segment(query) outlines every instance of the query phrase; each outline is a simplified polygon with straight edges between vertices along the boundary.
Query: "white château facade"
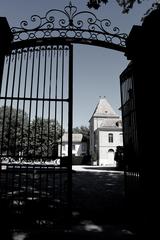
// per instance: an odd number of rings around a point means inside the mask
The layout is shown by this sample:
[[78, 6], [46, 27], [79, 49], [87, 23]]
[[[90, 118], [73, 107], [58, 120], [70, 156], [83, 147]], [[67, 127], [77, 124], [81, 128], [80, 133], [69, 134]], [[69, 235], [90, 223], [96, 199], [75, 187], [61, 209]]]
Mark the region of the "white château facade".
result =
[[122, 120], [121, 119], [115, 112], [105, 97], [104, 98], [100, 98], [99, 102], [96, 107], [94, 112], [89, 122], [90, 126], [90, 151], [92, 162], [94, 165], [115, 167], [116, 166], [116, 162], [114, 160], [114, 156], [116, 149], [117, 146], [123, 146]]
[[[72, 136], [72, 155], [75, 156], [82, 156], [87, 155], [87, 143], [82, 134], [78, 133], [73, 133]], [[68, 156], [68, 133], [64, 133], [64, 135], [62, 137], [62, 150], [61, 149], [59, 146], [59, 155], [62, 155], [62, 157], [67, 156]], [[61, 151], [63, 152], [61, 154], [60, 151]]]

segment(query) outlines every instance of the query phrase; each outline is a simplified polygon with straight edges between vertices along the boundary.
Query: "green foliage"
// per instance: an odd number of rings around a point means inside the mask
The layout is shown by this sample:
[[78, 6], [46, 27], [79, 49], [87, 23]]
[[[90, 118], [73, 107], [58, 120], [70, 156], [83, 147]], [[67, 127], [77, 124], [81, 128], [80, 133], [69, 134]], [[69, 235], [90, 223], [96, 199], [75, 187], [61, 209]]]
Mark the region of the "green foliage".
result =
[[24, 112], [21, 110], [17, 110], [8, 106], [4, 107], [3, 105], [1, 108], [0, 106], [0, 149], [2, 152], [6, 152], [9, 154], [13, 155], [13, 154], [17, 155], [19, 152], [23, 150], [24, 142], [25, 140], [26, 142], [27, 133], [28, 119], [28, 115]]
[[141, 20], [144, 21], [146, 17], [150, 15], [152, 11], [153, 12], [155, 10], [156, 10], [160, 9], [160, 0], [157, 0], [157, 2], [152, 4], [151, 8], [147, 10], [147, 11], [144, 15]]
[[29, 131], [27, 155], [30, 157], [38, 159], [42, 157], [45, 158], [56, 159], [58, 155], [58, 141], [61, 137], [61, 136], [64, 132], [61, 128], [60, 124], [51, 119], [51, 120], [39, 118], [32, 120], [32, 122]]
[[[122, 6], [123, 11], [122, 9], [122, 13], [128, 13], [131, 8], [132, 10], [134, 3], [138, 2], [137, 3], [139, 4], [143, 2], [145, 0], [116, 0], [116, 1], [121, 8]], [[87, 4], [88, 8], [91, 8], [98, 9], [104, 2], [105, 4], [109, 2], [109, 0], [88, 0]], [[153, 6], [153, 5], [156, 6], [160, 3], [160, 1], [158, 0], [154, 0], [152, 5], [151, 9]]]
[[61, 137], [64, 132], [60, 125], [56, 120], [56, 122], [52, 119], [37, 118], [31, 121], [29, 119], [27, 113], [19, 109], [18, 110], [10, 106], [2, 106], [0, 109], [0, 152], [1, 154], [17, 158], [19, 157], [19, 155], [23, 156], [23, 159], [39, 159], [46, 158], [53, 159], [57, 158], [58, 154], [58, 141]]
[[79, 126], [81, 127], [77, 127], [73, 128], [73, 133], [79, 133], [83, 134], [83, 136], [87, 139], [89, 139], [90, 131], [88, 127], [84, 126]]
[[121, 6], [123, 9], [122, 13], [123, 12], [124, 13], [128, 13], [131, 8], [133, 8], [134, 3], [137, 2], [139, 4], [143, 2], [145, 0], [116, 0], [120, 7]]
[[102, 3], [106, 4], [108, 1], [109, 0], [89, 0], [87, 4], [88, 8], [92, 8], [97, 9], [101, 6], [101, 2]]

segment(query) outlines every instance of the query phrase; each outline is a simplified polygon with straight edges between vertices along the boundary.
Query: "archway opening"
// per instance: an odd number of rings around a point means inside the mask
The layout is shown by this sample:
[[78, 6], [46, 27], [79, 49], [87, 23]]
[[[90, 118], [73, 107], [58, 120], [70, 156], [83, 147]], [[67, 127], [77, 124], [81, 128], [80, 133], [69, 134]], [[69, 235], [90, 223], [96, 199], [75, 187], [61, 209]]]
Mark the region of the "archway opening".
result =
[[[72, 168], [75, 172], [73, 172], [73, 202], [75, 214], [77, 218], [80, 217], [82, 221], [87, 219], [91, 222], [88, 224], [93, 224], [95, 228], [99, 224], [110, 224], [125, 223], [125, 217], [123, 213], [125, 212], [124, 193], [124, 175], [123, 170], [118, 172], [114, 159], [114, 155], [116, 151], [116, 147], [119, 143], [115, 137], [115, 131], [112, 132], [113, 125], [109, 125], [110, 129], [104, 128], [109, 126], [104, 126], [102, 120], [94, 134], [93, 139], [100, 137], [98, 144], [95, 144], [95, 159], [91, 159], [90, 164], [84, 162], [79, 165], [73, 165]], [[73, 129], [77, 127], [86, 126], [89, 130], [90, 126], [90, 121], [100, 100], [105, 97], [121, 120], [121, 111], [119, 110], [121, 105], [120, 90], [120, 83], [119, 76], [126, 66], [127, 62], [123, 53], [107, 49], [91, 46], [74, 45], [74, 83], [73, 87], [74, 91], [73, 124]], [[114, 122], [116, 127], [121, 125], [118, 120]], [[120, 132], [117, 132], [117, 138], [123, 142], [122, 138], [119, 137]], [[109, 142], [109, 134], [113, 133], [111, 142]], [[108, 218], [105, 216], [107, 211]], [[111, 206], [111, 200], [114, 205]], [[94, 197], [94, 201], [90, 200]], [[104, 140], [101, 139], [104, 135]], [[82, 54], [82, 47], [84, 52]], [[110, 121], [109, 124], [113, 124]], [[102, 134], [99, 134], [100, 130]]]

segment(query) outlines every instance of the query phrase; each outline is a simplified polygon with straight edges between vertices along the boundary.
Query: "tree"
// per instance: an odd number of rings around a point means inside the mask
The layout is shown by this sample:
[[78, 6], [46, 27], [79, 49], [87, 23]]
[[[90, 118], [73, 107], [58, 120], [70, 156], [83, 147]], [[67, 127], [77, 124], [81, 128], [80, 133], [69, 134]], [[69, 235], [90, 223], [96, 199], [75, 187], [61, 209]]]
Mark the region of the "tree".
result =
[[88, 127], [81, 125], [83, 126], [73, 128], [73, 133], [80, 133], [87, 139], [89, 139], [90, 131]]
[[101, 3], [105, 3], [105, 4], [109, 1], [107, 0], [89, 0], [87, 4], [88, 7], [91, 8], [98, 9], [100, 7]]
[[139, 4], [143, 2], [145, 0], [116, 0], [120, 7], [121, 6], [123, 9], [123, 13], [128, 13], [129, 11], [133, 6], [136, 1], [138, 4]]
[[19, 152], [22, 152], [24, 148], [27, 136], [28, 117], [27, 113], [19, 109], [18, 110], [10, 106], [4, 106], [0, 107], [0, 153], [2, 154], [6, 154], [12, 156], [19, 156]]
[[[123, 10], [122, 12], [124, 13], [128, 13], [129, 11], [133, 6], [135, 2], [139, 3], [139, 4], [143, 2], [145, 0], [116, 0], [119, 5], [120, 6], [124, 9]], [[88, 0], [87, 6], [90, 8], [98, 9], [102, 4], [103, 2], [104, 4], [108, 3], [109, 0]], [[153, 5], [152, 3], [152, 7], [155, 6], [157, 6], [160, 2], [159, 0], [154, 0]]]
[[32, 121], [29, 128], [28, 135], [28, 146], [25, 150], [24, 155], [28, 157], [26, 158], [33, 159], [40, 159], [44, 158], [48, 160], [49, 159], [56, 159], [58, 156], [58, 141], [61, 137], [64, 132], [59, 123], [52, 119], [48, 120], [50, 119], [37, 118]]
[[21, 154], [22, 159], [27, 159], [31, 160], [35, 159], [46, 158], [55, 159], [58, 155], [58, 141], [61, 137], [64, 132], [59, 123], [51, 119], [36, 118], [29, 122], [28, 114], [24, 110], [14, 108], [10, 106], [2, 106], [0, 109], [0, 154], [8, 157], [10, 156], [15, 159], [20, 157]]

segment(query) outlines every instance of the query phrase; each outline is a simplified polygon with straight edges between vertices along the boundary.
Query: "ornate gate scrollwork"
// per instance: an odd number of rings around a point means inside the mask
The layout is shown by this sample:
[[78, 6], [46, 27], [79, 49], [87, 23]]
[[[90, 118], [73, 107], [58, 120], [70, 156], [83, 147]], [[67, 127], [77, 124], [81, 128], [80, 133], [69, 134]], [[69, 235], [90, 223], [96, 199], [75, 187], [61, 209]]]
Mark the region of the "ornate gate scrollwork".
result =
[[98, 19], [94, 13], [87, 11], [82, 11], [78, 12], [77, 7], [72, 5], [70, 1], [69, 6], [66, 6], [63, 11], [55, 9], [49, 10], [43, 18], [37, 15], [31, 16], [30, 21], [21, 21], [20, 26], [18, 27], [14, 27], [11, 29], [14, 36], [14, 42], [33, 40], [39, 41], [43, 39], [43, 41], [49, 39], [53, 41], [54, 40], [76, 43], [95, 45], [104, 47], [120, 51], [124, 51], [127, 34], [121, 33], [119, 27], [112, 27], [110, 19]]

